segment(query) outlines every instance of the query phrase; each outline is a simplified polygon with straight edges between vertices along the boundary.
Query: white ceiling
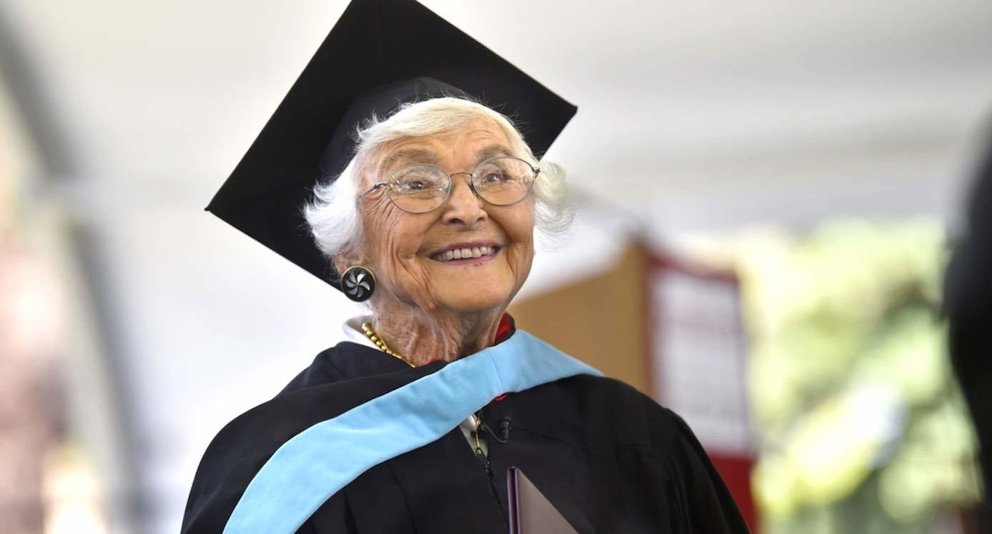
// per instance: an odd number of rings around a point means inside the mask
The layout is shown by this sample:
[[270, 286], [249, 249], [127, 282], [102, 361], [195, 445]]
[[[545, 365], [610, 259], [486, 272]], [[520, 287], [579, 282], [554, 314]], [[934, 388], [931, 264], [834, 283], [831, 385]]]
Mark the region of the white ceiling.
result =
[[[849, 167], [908, 156], [944, 160], [934, 171], [951, 175], [967, 154], [966, 144], [992, 106], [992, 1], [795, 1], [785, 0], [721, 1], [526, 1], [429, 0], [424, 3], [571, 100], [581, 110], [549, 155], [566, 166], [579, 188], [636, 210], [649, 210], [668, 199], [712, 191], [763, 188], [789, 182], [820, 182], [836, 173], [851, 175]], [[21, 32], [57, 108], [92, 193], [89, 202], [131, 205], [202, 205], [241, 156], [345, 6], [343, 1], [297, 0], [291, 10], [277, 2], [232, 0], [155, 2], [121, 1], [1, 0]]]

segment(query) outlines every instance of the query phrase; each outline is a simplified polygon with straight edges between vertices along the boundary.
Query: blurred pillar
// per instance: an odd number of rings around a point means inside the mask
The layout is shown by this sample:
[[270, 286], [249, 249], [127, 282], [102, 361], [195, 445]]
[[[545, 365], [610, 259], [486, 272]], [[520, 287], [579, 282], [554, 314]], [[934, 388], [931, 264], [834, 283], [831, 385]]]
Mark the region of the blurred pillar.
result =
[[[0, 418], [16, 418], [15, 426], [7, 427], [7, 419], [0, 420], [0, 448], [21, 441], [12, 437], [22, 432], [36, 446], [24, 448], [23, 456], [0, 449], [0, 486], [8, 480], [42, 468], [33, 462], [45, 449], [40, 428], [15, 429], [16, 425], [44, 425], [44, 418], [30, 415], [37, 411], [35, 399], [49, 396], [41, 392], [57, 378], [58, 395], [38, 403], [57, 407], [69, 449], [81, 454], [56, 455], [48, 461], [47, 480], [64, 480], [76, 469], [95, 471], [94, 500], [106, 499], [106, 514], [111, 520], [112, 532], [137, 532], [142, 528], [135, 519], [143, 497], [133, 464], [124, 411], [130, 404], [123, 400], [119, 363], [103, 345], [111, 328], [97, 304], [100, 297], [106, 298], [94, 283], [103, 273], [84, 260], [99, 253], [85, 249], [88, 244], [80, 238], [92, 224], [84, 215], [90, 207], [73, 193], [89, 181], [68, 127], [72, 116], [59, 106], [59, 86], [47, 78], [36, 50], [29, 46], [32, 35], [21, 34], [29, 26], [19, 23], [12, 3], [0, 1], [0, 218], [0, 370], [0, 404], [17, 399], [9, 413], [6, 405], [0, 406]], [[40, 327], [54, 316], [24, 320], [24, 313], [32, 313], [49, 302], [47, 293], [52, 293], [67, 320], [59, 336]], [[54, 345], [48, 352], [18, 349], [10, 353], [7, 343], [11, 327], [41, 332], [35, 339]], [[61, 516], [74, 532], [94, 532], [91, 525], [78, 521], [78, 516], [64, 513], [68, 501], [81, 498], [75, 489], [69, 499], [49, 496], [44, 514]], [[7, 500], [0, 503], [0, 533], [21, 532], [8, 525]], [[37, 489], [33, 483], [20, 486], [22, 495], [29, 495], [33, 505]]]

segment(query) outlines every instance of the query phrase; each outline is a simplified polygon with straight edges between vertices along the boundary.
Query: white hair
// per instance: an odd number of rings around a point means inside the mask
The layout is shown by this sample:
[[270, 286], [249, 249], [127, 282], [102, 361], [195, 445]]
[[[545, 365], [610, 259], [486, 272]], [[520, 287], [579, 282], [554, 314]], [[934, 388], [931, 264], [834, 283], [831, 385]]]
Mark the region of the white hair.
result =
[[389, 142], [405, 138], [445, 134], [453, 131], [472, 119], [481, 117], [491, 119], [502, 129], [509, 141], [511, 152], [540, 169], [532, 191], [534, 203], [535, 228], [548, 235], [562, 234], [569, 226], [573, 215], [563, 169], [556, 164], [544, 161], [538, 162], [518, 131], [507, 117], [483, 105], [462, 98], [444, 97], [405, 105], [392, 116], [380, 121], [374, 116], [369, 124], [358, 129], [355, 155], [339, 176], [333, 180], [324, 179], [314, 187], [314, 200], [304, 207], [304, 215], [317, 246], [330, 259], [338, 254], [353, 251], [361, 241], [360, 214], [356, 200], [364, 166], [376, 149]]

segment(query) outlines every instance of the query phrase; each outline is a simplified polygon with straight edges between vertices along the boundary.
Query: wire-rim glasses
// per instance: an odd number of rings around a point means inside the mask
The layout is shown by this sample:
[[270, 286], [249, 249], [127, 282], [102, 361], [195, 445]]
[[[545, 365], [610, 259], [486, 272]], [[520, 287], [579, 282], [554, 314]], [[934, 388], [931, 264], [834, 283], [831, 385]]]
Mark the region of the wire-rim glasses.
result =
[[473, 193], [486, 203], [497, 206], [508, 206], [518, 203], [528, 196], [540, 170], [524, 160], [512, 157], [497, 157], [482, 161], [470, 172], [447, 173], [443, 168], [433, 164], [417, 164], [402, 168], [390, 174], [385, 181], [378, 182], [356, 197], [361, 198], [376, 190], [384, 188], [389, 199], [398, 209], [411, 214], [427, 213], [441, 207], [450, 195], [454, 175], [465, 174], [470, 175], [469, 186]]

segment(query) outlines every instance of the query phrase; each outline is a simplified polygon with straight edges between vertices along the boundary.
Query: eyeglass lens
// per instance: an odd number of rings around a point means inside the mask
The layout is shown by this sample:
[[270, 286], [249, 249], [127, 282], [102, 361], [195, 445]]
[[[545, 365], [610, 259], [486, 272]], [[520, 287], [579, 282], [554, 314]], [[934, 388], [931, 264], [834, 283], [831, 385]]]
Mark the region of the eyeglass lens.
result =
[[[451, 177], [442, 169], [434, 165], [416, 165], [402, 169], [391, 177], [389, 191], [390, 199], [398, 208], [411, 213], [422, 213], [434, 210], [443, 204], [451, 190]], [[526, 161], [507, 157], [487, 160], [476, 166], [472, 173], [472, 184], [478, 196], [490, 204], [504, 206], [516, 203], [526, 197], [532, 187], [535, 176], [534, 170]]]

